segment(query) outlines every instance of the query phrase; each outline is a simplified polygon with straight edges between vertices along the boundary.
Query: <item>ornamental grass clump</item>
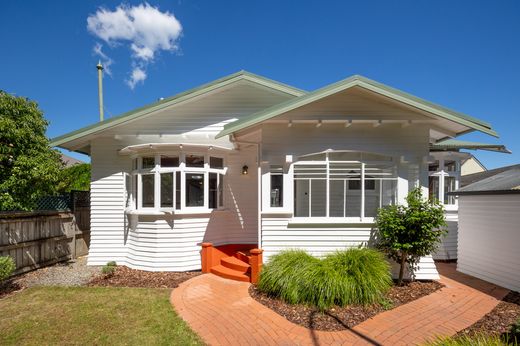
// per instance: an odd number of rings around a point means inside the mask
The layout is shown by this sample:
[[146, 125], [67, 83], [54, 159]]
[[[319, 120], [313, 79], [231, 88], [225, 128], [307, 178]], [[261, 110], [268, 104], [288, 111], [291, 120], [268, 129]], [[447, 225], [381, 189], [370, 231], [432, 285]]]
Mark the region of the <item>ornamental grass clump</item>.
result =
[[302, 250], [291, 250], [282, 252], [272, 257], [269, 262], [263, 268], [258, 285], [259, 290], [271, 296], [278, 297], [290, 304], [307, 304], [318, 308], [323, 311], [335, 305], [342, 306], [353, 304], [369, 304], [381, 302], [384, 294], [390, 287], [392, 283], [389, 266], [383, 255], [376, 250], [365, 248], [357, 248], [337, 252], [328, 255], [322, 259], [315, 258]]

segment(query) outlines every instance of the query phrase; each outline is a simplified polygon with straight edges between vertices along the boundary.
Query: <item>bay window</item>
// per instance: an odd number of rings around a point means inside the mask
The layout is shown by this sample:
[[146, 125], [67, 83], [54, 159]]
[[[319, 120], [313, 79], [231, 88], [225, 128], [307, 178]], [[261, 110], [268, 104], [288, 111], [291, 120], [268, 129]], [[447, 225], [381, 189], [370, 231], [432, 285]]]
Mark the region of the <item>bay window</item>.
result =
[[294, 185], [294, 217], [322, 217], [355, 218], [376, 217], [377, 209], [383, 206], [396, 203], [397, 194], [397, 177], [396, 168], [391, 159], [380, 155], [355, 152], [329, 152], [301, 157], [299, 162], [293, 163]]
[[182, 211], [212, 209], [223, 207], [223, 189], [225, 170], [223, 158], [205, 154], [180, 153], [173, 155], [148, 155], [135, 158], [132, 165], [132, 178], [135, 182], [133, 186], [134, 205], [136, 209], [147, 208], [162, 209]]

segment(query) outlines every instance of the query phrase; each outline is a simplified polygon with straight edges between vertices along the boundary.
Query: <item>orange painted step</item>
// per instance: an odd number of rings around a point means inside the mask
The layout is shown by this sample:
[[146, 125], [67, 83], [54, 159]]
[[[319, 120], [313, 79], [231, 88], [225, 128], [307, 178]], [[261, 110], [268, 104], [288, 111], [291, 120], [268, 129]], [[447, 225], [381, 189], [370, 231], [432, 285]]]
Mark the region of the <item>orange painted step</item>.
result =
[[232, 269], [238, 271], [242, 273], [246, 273], [250, 269], [250, 265], [247, 263], [235, 257], [228, 257], [221, 259], [221, 265], [230, 269]]
[[235, 257], [240, 260], [246, 263], [250, 263], [250, 251], [248, 250], [240, 250], [236, 252], [234, 256]]
[[250, 282], [250, 277], [247, 275], [238, 271], [225, 267], [222, 265], [218, 265], [211, 268], [211, 273], [221, 277], [237, 281]]

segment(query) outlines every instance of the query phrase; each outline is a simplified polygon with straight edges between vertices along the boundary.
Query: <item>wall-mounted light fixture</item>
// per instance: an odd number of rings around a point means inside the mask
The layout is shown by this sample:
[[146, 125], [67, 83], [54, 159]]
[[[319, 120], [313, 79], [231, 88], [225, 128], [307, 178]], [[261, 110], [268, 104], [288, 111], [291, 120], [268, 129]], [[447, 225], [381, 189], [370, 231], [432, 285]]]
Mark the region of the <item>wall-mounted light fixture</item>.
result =
[[247, 175], [248, 173], [248, 166], [246, 165], [245, 164], [242, 168], [242, 175]]

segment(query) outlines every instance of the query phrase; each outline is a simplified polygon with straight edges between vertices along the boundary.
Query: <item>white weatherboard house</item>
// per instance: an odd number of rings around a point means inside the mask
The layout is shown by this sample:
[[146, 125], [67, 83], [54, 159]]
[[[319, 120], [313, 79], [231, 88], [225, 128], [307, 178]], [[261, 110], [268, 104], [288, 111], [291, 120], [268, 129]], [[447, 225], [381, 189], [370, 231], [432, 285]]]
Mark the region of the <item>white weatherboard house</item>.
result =
[[[260, 248], [264, 250], [264, 260], [283, 249], [302, 248], [318, 256], [335, 250], [369, 243], [377, 209], [388, 204], [403, 203], [407, 192], [415, 186], [421, 186], [448, 204], [456, 203], [446, 192], [457, 189], [462, 154], [454, 150], [442, 146], [443, 140], [476, 130], [496, 137], [495, 131], [486, 123], [360, 76], [353, 76], [310, 93], [248, 72], [239, 72], [164, 100], [53, 139], [52, 145], [90, 155], [92, 166], [91, 199], [91, 240], [88, 264], [102, 265], [112, 260], [129, 267], [154, 271], [184, 271], [201, 269], [201, 243], [212, 243], [213, 247], [240, 252], [243, 256], [233, 256], [240, 262], [248, 261], [247, 249]], [[425, 279], [438, 277], [432, 258], [422, 260], [417, 278]], [[215, 266], [213, 272], [226, 271], [228, 277], [238, 270], [248, 271], [232, 260]]]

